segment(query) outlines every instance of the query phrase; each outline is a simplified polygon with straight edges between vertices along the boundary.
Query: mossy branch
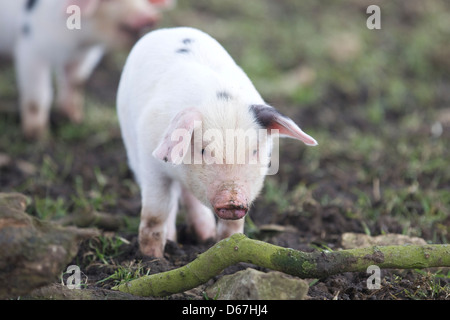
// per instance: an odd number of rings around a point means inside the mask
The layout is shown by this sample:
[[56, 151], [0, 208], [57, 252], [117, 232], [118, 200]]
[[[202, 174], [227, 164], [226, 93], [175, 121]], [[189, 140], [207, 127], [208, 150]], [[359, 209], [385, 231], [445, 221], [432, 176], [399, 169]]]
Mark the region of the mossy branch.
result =
[[431, 245], [379, 246], [329, 252], [316, 252], [308, 253], [276, 246], [265, 242], [250, 239], [241, 234], [235, 234], [229, 238], [222, 240], [187, 265], [173, 270], [143, 277], [115, 287], [113, 289], [139, 296], [164, 296], [185, 291], [196, 287], [206, 282], [213, 277], [220, 274], [225, 268], [240, 262], [244, 262], [282, 272], [302, 278], [323, 278], [345, 272], [365, 272], [370, 265], [376, 265], [382, 269], [386, 268], [407, 269], [438, 267], [450, 267], [450, 245]]

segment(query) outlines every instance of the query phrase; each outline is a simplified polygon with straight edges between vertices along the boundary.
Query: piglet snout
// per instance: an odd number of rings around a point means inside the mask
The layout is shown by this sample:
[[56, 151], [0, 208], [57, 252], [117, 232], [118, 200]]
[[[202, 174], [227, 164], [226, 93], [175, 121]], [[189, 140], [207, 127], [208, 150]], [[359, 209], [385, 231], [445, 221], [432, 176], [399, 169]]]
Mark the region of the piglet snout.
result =
[[158, 23], [160, 19], [160, 15], [158, 13], [154, 13], [150, 15], [139, 15], [131, 17], [126, 23], [126, 26], [131, 29], [138, 30], [140, 30], [149, 27], [153, 27]]
[[244, 217], [248, 211], [248, 207], [247, 205], [243, 205], [227, 204], [229, 205], [218, 206], [214, 207], [215, 212], [219, 218], [227, 220], [236, 220], [240, 219]]
[[238, 185], [233, 181], [225, 181], [217, 187], [214, 186], [209, 189], [210, 193], [209, 199], [212, 206], [217, 216], [222, 219], [227, 220], [237, 220], [243, 218], [247, 214], [249, 206], [248, 198], [246, 190], [242, 185]]

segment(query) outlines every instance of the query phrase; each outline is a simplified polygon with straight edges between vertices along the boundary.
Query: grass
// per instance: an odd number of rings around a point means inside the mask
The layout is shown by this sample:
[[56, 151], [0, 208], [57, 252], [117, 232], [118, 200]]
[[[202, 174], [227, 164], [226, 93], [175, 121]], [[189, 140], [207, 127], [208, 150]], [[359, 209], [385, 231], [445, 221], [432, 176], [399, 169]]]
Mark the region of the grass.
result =
[[49, 197], [42, 198], [36, 197], [33, 199], [36, 215], [39, 219], [44, 220], [48, 220], [57, 219], [67, 215], [67, 206], [64, 199], [61, 197], [59, 197], [55, 200]]
[[114, 264], [114, 259], [121, 254], [121, 246], [128, 243], [128, 241], [118, 236], [109, 236], [101, 235], [97, 238], [93, 239], [89, 241], [89, 245], [91, 252], [89, 256], [90, 264], [95, 263], [99, 263], [103, 265], [109, 265]]
[[[418, 270], [411, 271], [402, 275], [395, 275], [383, 283], [381, 290], [385, 291], [394, 299], [409, 299], [413, 300], [434, 299], [438, 298], [443, 299], [448, 299], [450, 296], [450, 285], [444, 281], [448, 282], [449, 276], [444, 274], [439, 270], [435, 273]], [[400, 283], [403, 289], [399, 290], [391, 290], [399, 285]], [[415, 277], [412, 279], [409, 277], [412, 273]]]
[[129, 265], [123, 266], [119, 266], [114, 272], [114, 273], [107, 277], [96, 282], [96, 284], [100, 284], [111, 281], [114, 286], [119, 285], [150, 274], [150, 268], [145, 268], [141, 262], [136, 263], [133, 261], [128, 264]]

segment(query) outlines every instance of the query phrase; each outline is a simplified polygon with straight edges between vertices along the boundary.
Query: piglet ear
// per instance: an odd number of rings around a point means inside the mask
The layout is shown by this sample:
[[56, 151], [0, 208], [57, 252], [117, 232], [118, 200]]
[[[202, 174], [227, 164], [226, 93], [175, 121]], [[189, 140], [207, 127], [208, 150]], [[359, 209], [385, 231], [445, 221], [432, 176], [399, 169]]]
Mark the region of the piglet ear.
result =
[[67, 8], [73, 5], [78, 6], [81, 12], [82, 16], [86, 17], [90, 17], [91, 16], [96, 12], [98, 8], [100, 3], [103, 0], [66, 0], [66, 6]]
[[264, 105], [253, 105], [249, 108], [256, 118], [256, 122], [268, 130], [275, 129], [279, 130], [280, 135], [296, 139], [301, 141], [310, 146], [314, 146], [318, 145], [317, 141], [313, 138], [301, 130], [293, 120], [286, 116], [280, 113], [279, 111], [272, 107]]
[[200, 127], [202, 118], [200, 112], [194, 108], [189, 108], [179, 112], [171, 121], [163, 136], [162, 140], [152, 154], [156, 158], [163, 161], [177, 165], [181, 164], [190, 146], [193, 133], [196, 128]]

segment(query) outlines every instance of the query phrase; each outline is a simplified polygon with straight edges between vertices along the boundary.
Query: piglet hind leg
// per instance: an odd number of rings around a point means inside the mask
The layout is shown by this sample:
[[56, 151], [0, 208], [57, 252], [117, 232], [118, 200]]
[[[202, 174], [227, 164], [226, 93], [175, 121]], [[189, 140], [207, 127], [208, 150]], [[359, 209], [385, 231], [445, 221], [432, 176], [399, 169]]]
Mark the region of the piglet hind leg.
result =
[[28, 138], [33, 139], [41, 139], [48, 135], [49, 116], [53, 95], [53, 90], [51, 80], [51, 70], [48, 62], [34, 54], [26, 43], [20, 40], [15, 57], [16, 63], [17, 80], [20, 93], [20, 108], [23, 134]]
[[65, 118], [69, 119], [73, 123], [81, 123], [84, 117], [84, 112], [83, 108], [84, 100], [84, 82], [75, 78], [74, 79], [72, 68], [74, 68], [70, 66], [66, 66], [63, 71], [58, 71], [58, 86], [57, 105], [59, 113]]
[[207, 207], [200, 202], [192, 193], [185, 189], [183, 189], [182, 196], [183, 202], [186, 207], [187, 213], [187, 223], [190, 229], [196, 234], [197, 238], [200, 242], [205, 242], [211, 239], [216, 239], [216, 220], [212, 211]]
[[140, 250], [145, 256], [159, 257], [163, 257], [165, 244], [167, 239], [176, 241], [175, 219], [178, 209], [178, 202], [180, 194], [179, 187], [174, 183], [169, 184], [153, 185], [143, 190], [142, 194], [142, 200], [141, 221], [139, 227], [139, 240]]
[[58, 89], [57, 92], [57, 106], [61, 114], [73, 123], [81, 123], [84, 118], [85, 88], [87, 80], [91, 75], [94, 69], [98, 64], [103, 54], [103, 50], [102, 47], [93, 47], [80, 56], [78, 59], [74, 59], [57, 68]]

